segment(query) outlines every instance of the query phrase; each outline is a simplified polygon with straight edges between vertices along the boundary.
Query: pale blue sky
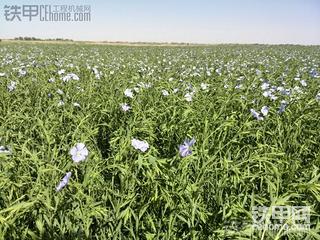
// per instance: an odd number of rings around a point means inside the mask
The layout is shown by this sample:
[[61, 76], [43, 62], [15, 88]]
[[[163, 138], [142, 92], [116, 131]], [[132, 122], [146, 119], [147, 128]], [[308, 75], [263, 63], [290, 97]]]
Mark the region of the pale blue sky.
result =
[[[76, 40], [121, 41], [182, 42], [207, 43], [276, 43], [320, 44], [320, 0], [210, 0], [111, 0], [28, 0], [0, 0], [0, 38], [11, 38], [19, 36], [33, 36], [43, 38], [70, 38]], [[4, 14], [4, 5], [24, 5], [22, 4], [81, 5], [91, 5], [92, 11], [91, 22], [40, 22], [35, 19], [31, 22], [25, 21], [20, 22], [16, 21], [12, 22], [5, 21]]]

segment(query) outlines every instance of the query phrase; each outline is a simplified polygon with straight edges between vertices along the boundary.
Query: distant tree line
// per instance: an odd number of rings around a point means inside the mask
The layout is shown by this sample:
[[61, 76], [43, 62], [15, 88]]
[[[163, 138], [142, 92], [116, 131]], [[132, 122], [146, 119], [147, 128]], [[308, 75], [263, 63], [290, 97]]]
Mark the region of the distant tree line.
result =
[[33, 37], [18, 37], [14, 38], [14, 40], [27, 41], [73, 41], [72, 39], [56, 38], [48, 39], [44, 39]]
[[203, 45], [201, 44], [192, 43], [180, 42], [148, 42], [138, 41], [134, 42], [124, 41], [103, 41], [103, 43], [107, 43], [122, 44], [139, 44], [137, 45], [141, 44], [141, 45], [146, 44], [163, 45]]

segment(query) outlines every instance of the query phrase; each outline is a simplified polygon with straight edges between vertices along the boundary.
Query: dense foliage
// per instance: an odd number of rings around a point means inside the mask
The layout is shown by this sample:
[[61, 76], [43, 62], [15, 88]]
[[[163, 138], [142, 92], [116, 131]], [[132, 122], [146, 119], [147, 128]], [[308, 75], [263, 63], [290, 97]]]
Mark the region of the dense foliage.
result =
[[[289, 46], [235, 45], [172, 47], [141, 47], [72, 44], [16, 44], [1, 42], [0, 50], [0, 239], [295, 239], [319, 239], [320, 186], [319, 182], [320, 152], [320, 47]], [[311, 230], [295, 232], [256, 230], [252, 228], [252, 206], [283, 206], [311, 206]], [[191, 151], [181, 155], [183, 141], [193, 138], [196, 143], [184, 146]], [[75, 145], [83, 142], [88, 152], [78, 154]], [[65, 175], [66, 184], [56, 187]], [[133, 143], [133, 139], [144, 141]]]

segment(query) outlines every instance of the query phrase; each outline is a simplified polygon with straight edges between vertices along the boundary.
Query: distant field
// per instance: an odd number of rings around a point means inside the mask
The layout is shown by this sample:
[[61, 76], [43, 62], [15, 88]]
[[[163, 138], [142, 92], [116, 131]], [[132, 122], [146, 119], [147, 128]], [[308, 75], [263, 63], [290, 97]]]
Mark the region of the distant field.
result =
[[78, 41], [64, 40], [66, 41], [58, 40], [23, 40], [7, 39], [3, 39], [1, 40], [5, 43], [26, 44], [30, 43], [35, 44], [78, 44], [85, 45], [89, 44], [94, 45], [107, 45], [128, 46], [209, 46], [214, 44], [206, 44], [186, 43], [174, 43], [148, 42], [118, 42], [98, 41]]
[[[1, 41], [0, 49], [0, 239], [298, 239], [319, 239], [320, 187], [320, 47], [248, 45], [184, 46], [112, 46], [97, 44], [26, 43]], [[257, 206], [273, 207], [278, 206], [310, 206], [309, 229], [285, 232], [285, 224], [293, 229], [294, 223], [286, 220], [280, 223], [280, 228], [273, 231], [253, 227], [255, 217], [253, 210]], [[275, 216], [266, 214], [266, 222], [272, 222]], [[305, 218], [299, 222], [309, 223]]]

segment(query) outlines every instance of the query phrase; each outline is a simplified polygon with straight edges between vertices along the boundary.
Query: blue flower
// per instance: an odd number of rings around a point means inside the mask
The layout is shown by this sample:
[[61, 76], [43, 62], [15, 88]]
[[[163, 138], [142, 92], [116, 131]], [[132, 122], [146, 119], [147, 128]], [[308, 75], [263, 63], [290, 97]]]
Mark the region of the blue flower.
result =
[[307, 84], [306, 80], [301, 80], [300, 82], [302, 86], [306, 87], [307, 85]]
[[4, 146], [0, 146], [0, 154], [11, 154], [11, 150], [9, 148]]
[[77, 143], [72, 149], [71, 147], [70, 153], [72, 157], [72, 160], [76, 163], [78, 163], [84, 160], [85, 160], [89, 153], [89, 152], [84, 143]]
[[11, 81], [10, 84], [7, 85], [7, 88], [9, 92], [11, 92], [15, 90], [16, 88], [17, 82], [13, 81]]
[[313, 68], [310, 72], [311, 77], [315, 78], [319, 78], [318, 72], [314, 69]]
[[130, 97], [128, 98], [133, 98], [133, 93], [131, 89], [126, 89], [124, 92], [125, 96]]
[[263, 117], [260, 115], [261, 114], [253, 109], [250, 109], [250, 111], [253, 117], [257, 119], [258, 120], [263, 120]]
[[67, 173], [60, 182], [56, 188], [57, 193], [59, 191], [67, 185], [71, 176], [71, 172], [67, 172]]
[[121, 103], [121, 107], [122, 111], [126, 112], [130, 110], [131, 108], [127, 103], [123, 103], [122, 105]]
[[181, 157], [185, 157], [190, 155], [192, 154], [192, 150], [189, 148], [197, 141], [193, 138], [190, 140], [185, 140], [183, 144], [179, 146], [179, 153]]
[[288, 104], [287, 102], [283, 100], [282, 102], [281, 100], [281, 104], [279, 108], [278, 113], [283, 113], [285, 110]]
[[149, 146], [149, 145], [146, 141], [142, 141], [137, 139], [132, 139], [131, 142], [131, 144], [134, 148], [143, 152], [146, 152], [148, 150]]
[[269, 111], [269, 107], [265, 106], [264, 105], [261, 109], [261, 112], [263, 116], [267, 116]]
[[169, 96], [169, 92], [166, 90], [162, 90], [162, 95], [165, 96]]

